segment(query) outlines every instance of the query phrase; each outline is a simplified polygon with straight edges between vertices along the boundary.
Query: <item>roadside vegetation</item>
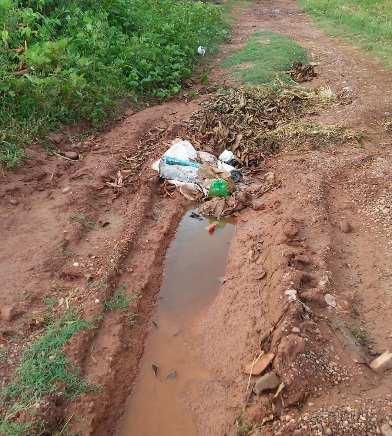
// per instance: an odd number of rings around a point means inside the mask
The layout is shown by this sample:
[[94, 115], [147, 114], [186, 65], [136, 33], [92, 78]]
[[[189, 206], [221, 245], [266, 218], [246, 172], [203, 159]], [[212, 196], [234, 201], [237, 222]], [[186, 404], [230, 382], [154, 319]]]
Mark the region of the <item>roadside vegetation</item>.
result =
[[262, 32], [257, 32], [249, 39], [244, 48], [234, 53], [223, 61], [223, 67], [232, 68], [234, 74], [244, 82], [252, 85], [259, 84], [266, 84], [278, 79], [284, 82], [293, 82], [287, 72], [295, 61], [306, 63], [307, 59], [306, 51], [292, 39], [286, 36], [268, 31]]
[[44, 334], [29, 346], [25, 351], [11, 383], [7, 385], [1, 394], [0, 401], [0, 434], [6, 436], [13, 436], [29, 434], [41, 434], [45, 429], [45, 423], [41, 418], [38, 411], [45, 405], [45, 401], [55, 394], [58, 401], [62, 398], [71, 399], [87, 391], [92, 388], [79, 375], [77, 370], [68, 359], [63, 351], [63, 347], [72, 336], [81, 330], [93, 327], [90, 323], [81, 319], [73, 313], [68, 313], [59, 320], [49, 325]]
[[347, 0], [343, 1], [339, 0], [300, 0], [301, 6], [323, 26], [332, 34], [346, 38], [362, 47], [372, 52], [383, 60], [387, 65], [392, 66], [392, 5], [390, 0]]
[[204, 45], [210, 51], [216, 43], [224, 38], [227, 32], [221, 7], [207, 3], [170, 0], [0, 0], [0, 163], [9, 167], [17, 165], [23, 157], [23, 147], [63, 123], [90, 122], [92, 126], [98, 126], [116, 111], [121, 99], [148, 96], [166, 98], [180, 91], [182, 80], [190, 75], [197, 56], [197, 46]]

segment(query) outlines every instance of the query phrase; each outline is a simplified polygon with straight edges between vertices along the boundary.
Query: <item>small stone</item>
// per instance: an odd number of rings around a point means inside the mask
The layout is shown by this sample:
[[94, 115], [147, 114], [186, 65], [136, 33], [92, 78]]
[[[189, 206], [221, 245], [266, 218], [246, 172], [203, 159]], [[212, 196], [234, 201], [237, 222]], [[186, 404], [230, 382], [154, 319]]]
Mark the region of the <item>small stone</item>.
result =
[[325, 430], [326, 435], [332, 435], [332, 430], [331, 429], [327, 427]]
[[296, 327], [293, 327], [292, 329], [292, 333], [294, 333], [299, 334], [300, 332], [300, 328]]
[[335, 308], [336, 308], [337, 302], [336, 304], [336, 300], [334, 296], [328, 293], [324, 295], [324, 299], [328, 306]]
[[254, 365], [253, 362], [247, 365], [244, 370], [245, 374], [252, 375], [261, 375], [266, 369], [274, 359], [275, 355], [274, 353], [265, 353]]
[[19, 204], [19, 201], [17, 199], [13, 198], [12, 197], [9, 201], [10, 204], [15, 206]]
[[352, 231], [352, 227], [350, 223], [346, 220], [344, 220], [340, 222], [339, 226], [340, 230], [344, 233], [350, 233]]
[[78, 160], [79, 158], [79, 154], [77, 152], [73, 151], [63, 152], [64, 157], [65, 157], [72, 160]]
[[73, 265], [73, 267], [79, 267], [79, 263], [78, 262], [74, 262]]
[[62, 189], [62, 193], [65, 194], [71, 191], [71, 187], [69, 186], [66, 187]]
[[387, 370], [392, 368], [392, 353], [388, 351], [386, 351], [370, 363], [370, 367], [375, 371], [379, 373], [381, 373]]
[[271, 390], [275, 389], [280, 385], [281, 381], [279, 377], [272, 371], [262, 376], [256, 380], [255, 385], [253, 389], [256, 394], [259, 395], [263, 392], [267, 390]]

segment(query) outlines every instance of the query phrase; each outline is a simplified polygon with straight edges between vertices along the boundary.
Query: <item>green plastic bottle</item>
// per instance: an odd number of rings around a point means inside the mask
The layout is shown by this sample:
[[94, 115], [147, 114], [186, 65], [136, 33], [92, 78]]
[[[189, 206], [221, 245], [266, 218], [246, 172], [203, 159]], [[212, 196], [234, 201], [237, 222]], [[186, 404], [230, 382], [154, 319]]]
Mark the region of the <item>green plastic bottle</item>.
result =
[[227, 181], [223, 179], [214, 179], [211, 183], [209, 190], [209, 194], [208, 192], [209, 197], [228, 197], [230, 194], [229, 189], [229, 185]]

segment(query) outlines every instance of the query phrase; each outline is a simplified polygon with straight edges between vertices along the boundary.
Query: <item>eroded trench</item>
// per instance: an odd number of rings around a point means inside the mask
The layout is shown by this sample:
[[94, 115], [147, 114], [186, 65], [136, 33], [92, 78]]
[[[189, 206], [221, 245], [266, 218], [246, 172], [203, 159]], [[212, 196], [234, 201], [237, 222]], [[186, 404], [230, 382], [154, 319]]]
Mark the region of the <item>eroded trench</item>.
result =
[[155, 310], [152, 319], [151, 328], [146, 341], [143, 356], [139, 364], [139, 371], [130, 396], [126, 404], [124, 415], [117, 428], [117, 436], [155, 436], [198, 435], [196, 424], [186, 403], [185, 394], [198, 381], [208, 380], [209, 374], [202, 363], [193, 339], [197, 322], [216, 296], [225, 268], [230, 243], [235, 231], [235, 223], [231, 221], [219, 221], [215, 231], [210, 233], [207, 228], [210, 222], [196, 213], [195, 209], [188, 209], [180, 222], [175, 235], [167, 251], [166, 255], [163, 279]]

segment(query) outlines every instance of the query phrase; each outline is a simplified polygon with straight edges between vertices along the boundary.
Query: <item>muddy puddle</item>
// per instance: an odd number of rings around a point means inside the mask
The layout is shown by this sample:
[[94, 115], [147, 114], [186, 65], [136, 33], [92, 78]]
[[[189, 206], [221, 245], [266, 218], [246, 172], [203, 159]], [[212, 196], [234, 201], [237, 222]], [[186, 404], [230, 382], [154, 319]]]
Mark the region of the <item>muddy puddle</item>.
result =
[[186, 402], [189, 392], [197, 383], [202, 383], [209, 379], [209, 375], [200, 361], [194, 339], [194, 327], [198, 319], [215, 297], [220, 285], [220, 279], [223, 275], [230, 243], [236, 229], [232, 222], [221, 222], [212, 235], [206, 229], [209, 223], [206, 219], [192, 217], [194, 210], [188, 210], [182, 220], [166, 255], [164, 276], [150, 331], [145, 346], [144, 354], [140, 364], [140, 371], [133, 388], [133, 392], [127, 403], [125, 413], [117, 434], [121, 436], [197, 436], [197, 430]]

